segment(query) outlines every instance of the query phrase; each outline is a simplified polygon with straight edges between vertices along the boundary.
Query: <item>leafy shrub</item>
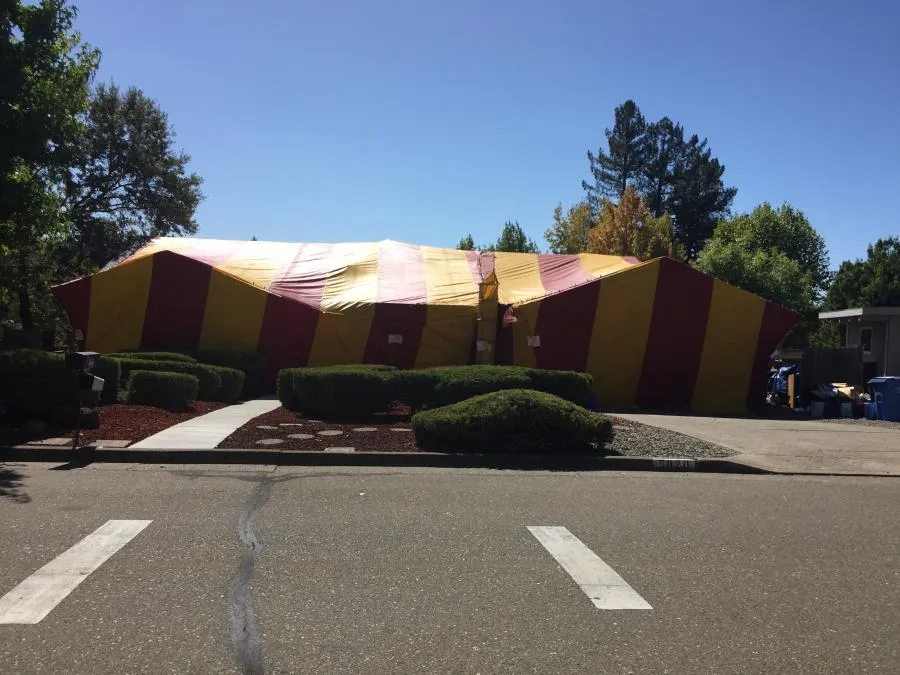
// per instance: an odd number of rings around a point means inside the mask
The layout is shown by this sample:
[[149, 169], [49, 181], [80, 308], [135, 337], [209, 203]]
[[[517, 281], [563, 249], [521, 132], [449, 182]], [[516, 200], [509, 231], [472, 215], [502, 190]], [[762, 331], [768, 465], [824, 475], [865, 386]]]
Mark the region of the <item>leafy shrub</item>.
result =
[[284, 406], [304, 413], [308, 416], [330, 421], [354, 421], [364, 419], [385, 410], [390, 402], [388, 381], [392, 372], [367, 367], [355, 368], [349, 367], [293, 369], [282, 371], [279, 380], [279, 396]]
[[128, 388], [128, 402], [154, 406], [172, 410], [183, 410], [189, 407], [197, 398], [199, 387], [199, 379], [193, 375], [175, 372], [140, 370], [132, 370], [130, 376]]
[[549, 453], [596, 452], [614, 437], [610, 420], [551, 394], [532, 390], [511, 389], [478, 396], [446, 406], [418, 413], [413, 417], [412, 424], [417, 444], [421, 449], [446, 452], [510, 453]]
[[204, 401], [217, 401], [222, 387], [222, 379], [215, 366], [206, 365], [181, 361], [158, 361], [115, 357], [120, 365], [122, 382], [127, 386], [132, 370], [144, 370], [160, 372], [172, 372], [193, 375], [198, 378], [199, 386], [198, 399]]
[[571, 371], [565, 371], [538, 369], [526, 369], [531, 382], [530, 388], [552, 394], [571, 402], [587, 407], [592, 399], [593, 391], [593, 378], [590, 374]]
[[243, 392], [246, 397], [257, 396], [264, 393], [265, 359], [261, 354], [254, 353], [220, 350], [208, 350], [197, 353], [197, 358], [202, 363], [235, 369], [244, 373]]
[[159, 361], [179, 361], [189, 363], [196, 363], [197, 359], [187, 354], [172, 352], [133, 351], [129, 352], [118, 352], [108, 355], [117, 358], [126, 358]]
[[228, 403], [233, 403], [240, 400], [245, 381], [245, 373], [237, 369], [219, 366], [208, 366], [218, 374], [221, 379], [221, 387], [215, 400]]
[[[57, 414], [60, 407], [78, 408], [79, 402], [76, 375], [65, 368], [65, 357], [63, 353], [29, 349], [0, 351], [0, 401], [7, 409], [20, 416], [32, 416], [50, 420]], [[92, 373], [104, 379], [104, 387], [102, 393], [84, 392], [80, 393], [80, 403], [84, 405], [94, 405], [98, 402], [107, 404], [116, 402], [119, 379], [119, 366], [117, 360], [101, 357], [97, 361]]]

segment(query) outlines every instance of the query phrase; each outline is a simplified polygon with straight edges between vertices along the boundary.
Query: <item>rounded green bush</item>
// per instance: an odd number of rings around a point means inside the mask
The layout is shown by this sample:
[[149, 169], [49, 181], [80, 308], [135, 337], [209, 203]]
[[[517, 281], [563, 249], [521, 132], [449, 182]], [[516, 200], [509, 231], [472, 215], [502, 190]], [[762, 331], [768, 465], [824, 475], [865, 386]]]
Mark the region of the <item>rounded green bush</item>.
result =
[[388, 382], [390, 373], [364, 367], [355, 369], [350, 367], [337, 369], [323, 368], [292, 369], [290, 402], [295, 410], [302, 412], [308, 416], [329, 421], [362, 421], [377, 413], [385, 411], [390, 401]]
[[159, 361], [125, 358], [117, 358], [120, 366], [122, 382], [127, 386], [132, 372], [136, 370], [144, 370], [162, 372], [173, 372], [194, 375], [199, 380], [199, 388], [198, 399], [204, 401], [215, 401], [219, 399], [222, 384], [222, 378], [216, 370], [217, 367], [196, 363], [191, 363], [180, 361]]
[[464, 401], [418, 413], [411, 420], [417, 444], [421, 449], [442, 452], [506, 453], [545, 453], [549, 454], [602, 452], [603, 446], [613, 438], [612, 424], [608, 418], [592, 413], [578, 405], [544, 392], [522, 389], [510, 389], [474, 397]]
[[199, 380], [195, 375], [174, 372], [139, 370], [132, 370], [130, 376], [128, 388], [128, 402], [154, 406], [172, 410], [183, 410], [189, 407], [197, 398], [199, 387]]
[[240, 400], [245, 380], [245, 373], [237, 369], [219, 366], [211, 366], [206, 366], [211, 368], [218, 374], [221, 379], [222, 384], [218, 394], [215, 400], [228, 403], [233, 403]]
[[265, 392], [266, 363], [264, 355], [255, 353], [221, 350], [205, 350], [198, 353], [197, 358], [201, 363], [235, 369], [244, 372], [243, 393], [247, 396], [257, 396]]

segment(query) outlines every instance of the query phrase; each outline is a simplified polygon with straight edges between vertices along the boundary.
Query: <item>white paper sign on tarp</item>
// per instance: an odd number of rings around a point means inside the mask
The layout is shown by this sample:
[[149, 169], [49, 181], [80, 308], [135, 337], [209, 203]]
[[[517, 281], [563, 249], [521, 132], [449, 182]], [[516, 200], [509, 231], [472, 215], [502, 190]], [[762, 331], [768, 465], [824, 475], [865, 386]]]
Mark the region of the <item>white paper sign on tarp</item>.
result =
[[477, 351], [481, 352], [486, 351], [491, 351], [492, 347], [490, 342], [482, 340], [478, 340], [476, 343], [476, 347]]
[[403, 344], [403, 338], [402, 334], [388, 334], [388, 344]]
[[533, 336], [527, 336], [527, 342], [528, 346], [535, 347], [541, 347], [541, 340], [539, 335], [535, 335]]

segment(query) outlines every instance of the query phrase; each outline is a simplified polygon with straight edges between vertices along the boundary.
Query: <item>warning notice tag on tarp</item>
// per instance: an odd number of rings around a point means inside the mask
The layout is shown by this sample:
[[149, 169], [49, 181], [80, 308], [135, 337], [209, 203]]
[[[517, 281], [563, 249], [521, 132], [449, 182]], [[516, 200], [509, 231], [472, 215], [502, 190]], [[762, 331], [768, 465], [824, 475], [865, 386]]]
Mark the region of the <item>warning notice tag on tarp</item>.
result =
[[482, 340], [478, 340], [476, 343], [476, 347], [477, 351], [481, 352], [486, 351], [491, 351], [492, 347], [490, 342]]
[[535, 347], [541, 347], [541, 339], [539, 335], [534, 336], [527, 336], [527, 342], [528, 346]]
[[388, 344], [403, 344], [403, 338], [402, 334], [388, 334]]

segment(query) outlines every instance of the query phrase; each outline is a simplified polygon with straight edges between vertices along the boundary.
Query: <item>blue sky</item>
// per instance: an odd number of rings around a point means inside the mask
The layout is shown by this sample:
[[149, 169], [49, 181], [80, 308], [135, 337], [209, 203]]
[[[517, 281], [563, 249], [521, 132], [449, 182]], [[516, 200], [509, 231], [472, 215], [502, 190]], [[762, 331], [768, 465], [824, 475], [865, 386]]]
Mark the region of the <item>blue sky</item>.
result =
[[581, 180], [589, 175], [585, 152], [602, 144], [616, 105], [632, 97], [649, 120], [666, 115], [704, 137], [726, 167], [725, 182], [740, 189], [733, 209], [746, 212], [762, 201], [789, 202], [803, 210], [828, 243], [833, 262], [863, 256], [868, 242], [900, 232], [900, 3], [815, 1], [539, 2], [532, 0], [342, 0], [282, 2], [80, 0], [78, 25], [85, 39], [103, 51], [99, 80], [140, 87], [166, 110], [195, 171], [204, 176], [206, 199], [197, 213], [201, 236], [299, 241], [366, 241], [386, 238], [449, 247], [469, 231], [479, 243], [495, 239], [506, 219], [516, 219], [540, 244], [556, 203], [571, 204], [582, 198]]

